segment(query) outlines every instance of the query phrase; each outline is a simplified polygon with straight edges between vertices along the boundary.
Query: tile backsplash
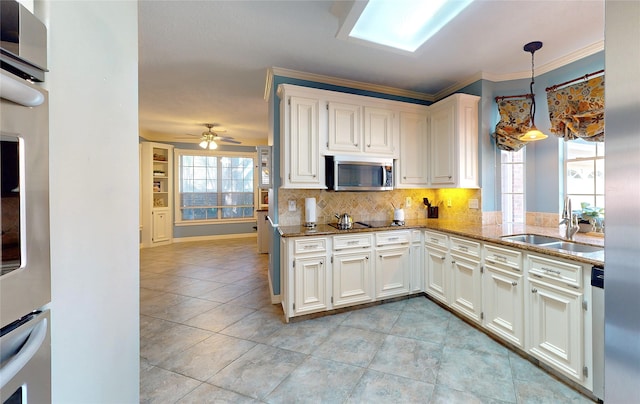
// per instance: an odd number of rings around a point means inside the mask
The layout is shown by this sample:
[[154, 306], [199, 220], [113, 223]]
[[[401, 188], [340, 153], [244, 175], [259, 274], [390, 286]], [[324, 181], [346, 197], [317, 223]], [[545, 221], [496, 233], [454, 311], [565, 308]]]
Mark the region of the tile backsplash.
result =
[[[283, 226], [299, 225], [305, 223], [305, 198], [316, 198], [316, 214], [318, 223], [328, 223], [336, 221], [334, 214], [349, 213], [356, 221], [393, 220], [393, 206], [403, 208], [405, 212], [405, 219], [426, 218], [426, 207], [423, 202], [423, 198], [428, 198], [433, 206], [439, 206], [439, 218], [460, 220], [479, 224], [483, 224], [481, 189], [396, 189], [391, 191], [373, 192], [338, 192], [319, 190], [278, 189], [278, 200], [279, 224]], [[476, 199], [478, 203], [478, 208], [469, 208], [469, 199]], [[289, 211], [289, 201], [295, 201], [296, 211]], [[447, 201], [451, 201], [451, 206], [447, 206]], [[408, 197], [411, 204], [406, 204]]]

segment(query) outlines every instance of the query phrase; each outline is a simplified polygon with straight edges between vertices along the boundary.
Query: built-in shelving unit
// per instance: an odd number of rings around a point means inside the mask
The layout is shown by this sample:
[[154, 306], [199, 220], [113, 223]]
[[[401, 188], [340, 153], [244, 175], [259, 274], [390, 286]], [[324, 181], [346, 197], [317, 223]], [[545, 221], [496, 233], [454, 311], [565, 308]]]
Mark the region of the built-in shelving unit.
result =
[[142, 217], [141, 242], [142, 247], [147, 247], [171, 243], [173, 236], [172, 204], [173, 198], [172, 194], [173, 184], [173, 146], [154, 142], [144, 142], [142, 146], [141, 167], [141, 188], [140, 192], [142, 203], [141, 213]]

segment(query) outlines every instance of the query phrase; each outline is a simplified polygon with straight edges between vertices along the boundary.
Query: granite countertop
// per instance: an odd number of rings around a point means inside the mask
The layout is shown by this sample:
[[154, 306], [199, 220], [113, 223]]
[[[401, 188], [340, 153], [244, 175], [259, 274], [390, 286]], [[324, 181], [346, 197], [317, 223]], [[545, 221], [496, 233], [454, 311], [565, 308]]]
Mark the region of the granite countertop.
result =
[[[281, 237], [297, 237], [330, 235], [393, 230], [420, 229], [434, 230], [502, 245], [514, 247], [532, 252], [536, 252], [589, 264], [594, 265], [604, 265], [604, 251], [585, 255], [578, 253], [553, 249], [520, 242], [502, 240], [503, 236], [522, 234], [535, 234], [560, 238], [565, 238], [560, 228], [533, 226], [521, 224], [489, 225], [484, 225], [438, 219], [415, 219], [406, 221], [404, 226], [394, 226], [343, 230], [339, 230], [327, 224], [319, 224], [314, 228], [310, 229], [303, 226], [284, 226], [278, 228]], [[581, 233], [577, 233], [573, 240], [578, 243], [600, 246], [604, 246], [604, 238]]]

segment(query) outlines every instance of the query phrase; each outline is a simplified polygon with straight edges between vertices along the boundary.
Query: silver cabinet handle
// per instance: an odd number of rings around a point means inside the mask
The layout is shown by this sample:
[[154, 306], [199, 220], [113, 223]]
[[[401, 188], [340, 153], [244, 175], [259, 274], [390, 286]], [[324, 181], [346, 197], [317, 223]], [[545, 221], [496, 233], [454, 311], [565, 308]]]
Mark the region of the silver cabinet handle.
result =
[[367, 144], [367, 147], [370, 148], [371, 146], [371, 144]]
[[561, 275], [561, 271], [544, 267], [541, 268], [541, 269], [547, 272], [556, 274], [557, 275]]
[[369, 260], [369, 256], [366, 256], [365, 259], [368, 260]]
[[500, 262], [506, 263], [507, 262], [507, 258], [504, 256], [496, 254], [493, 254], [494, 259], [495, 259]]
[[458, 248], [459, 250], [464, 252], [468, 252], [468, 247], [464, 246], [459, 246]]
[[347, 244], [350, 245], [358, 245], [360, 243], [359, 240], [354, 240], [352, 241], [348, 241]]
[[510, 284], [513, 286], [517, 286], [519, 284], [515, 281], [514, 281]]
[[438, 244], [439, 243], [439, 239], [434, 238], [430, 238], [431, 242], [434, 243]]
[[535, 288], [534, 287], [531, 291], [533, 294], [534, 292], [534, 294], [538, 292], [539, 291]]

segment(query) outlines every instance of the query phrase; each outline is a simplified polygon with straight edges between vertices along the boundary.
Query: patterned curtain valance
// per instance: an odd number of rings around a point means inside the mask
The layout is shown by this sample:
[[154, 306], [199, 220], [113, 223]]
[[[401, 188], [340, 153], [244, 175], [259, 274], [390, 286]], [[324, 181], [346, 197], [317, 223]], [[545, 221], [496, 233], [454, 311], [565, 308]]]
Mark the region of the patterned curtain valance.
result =
[[589, 141], [599, 142], [604, 140], [604, 75], [590, 79], [558, 89], [550, 88], [547, 93], [547, 100], [551, 125], [551, 132], [567, 141], [579, 138]]
[[530, 95], [524, 95], [525, 98], [515, 99], [500, 99], [503, 97], [497, 97], [498, 108], [501, 120], [497, 123], [494, 136], [496, 140], [496, 145], [498, 149], [508, 151], [519, 151], [527, 143], [518, 139], [530, 129], [530, 115], [531, 99]]

